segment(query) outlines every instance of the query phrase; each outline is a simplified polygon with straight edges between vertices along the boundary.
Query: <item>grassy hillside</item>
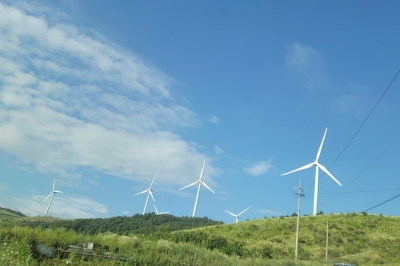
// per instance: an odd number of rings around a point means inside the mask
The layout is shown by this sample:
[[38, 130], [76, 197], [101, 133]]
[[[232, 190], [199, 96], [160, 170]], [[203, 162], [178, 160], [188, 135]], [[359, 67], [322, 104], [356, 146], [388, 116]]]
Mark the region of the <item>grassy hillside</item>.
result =
[[[299, 262], [295, 264], [294, 257], [296, 217], [287, 217], [249, 221], [234, 224], [209, 226], [201, 228], [170, 232], [167, 225], [158, 227], [157, 231], [146, 234], [131, 234], [125, 235], [107, 234], [85, 235], [61, 228], [33, 228], [8, 225], [0, 229], [0, 254], [4, 254], [0, 265], [57, 265], [64, 264], [69, 260], [75, 265], [278, 265], [324, 265], [325, 258], [326, 225], [329, 221], [329, 265], [339, 261], [354, 263], [358, 265], [400, 265], [400, 218], [360, 214], [339, 214], [337, 215], [326, 215], [301, 217], [299, 249]], [[35, 248], [39, 245], [44, 245], [60, 251], [66, 249], [70, 245], [81, 245], [88, 242], [93, 242], [109, 246], [111, 250], [120, 249], [118, 254], [110, 253], [115, 256], [128, 256], [134, 258], [136, 262], [128, 262], [106, 261], [96, 258], [87, 260], [74, 254], [67, 258], [60, 253], [56, 253], [54, 258], [50, 259], [46, 257]]]
[[2, 221], [6, 221], [10, 219], [13, 219], [22, 217], [26, 217], [25, 215], [20, 212], [15, 211], [7, 208], [0, 207], [0, 220]]
[[[400, 217], [387, 217], [353, 213], [340, 215], [326, 215], [301, 217], [299, 244], [299, 259], [303, 260], [323, 263], [325, 259], [326, 231], [327, 222], [329, 222], [329, 261], [345, 261], [361, 265], [400, 265]], [[204, 228], [174, 233], [168, 238], [176, 242], [183, 241], [198, 243], [203, 246], [220, 250], [227, 254], [236, 254], [247, 257], [282, 259], [294, 258], [296, 222], [296, 217], [282, 217], [278, 218], [250, 221], [234, 224]]]

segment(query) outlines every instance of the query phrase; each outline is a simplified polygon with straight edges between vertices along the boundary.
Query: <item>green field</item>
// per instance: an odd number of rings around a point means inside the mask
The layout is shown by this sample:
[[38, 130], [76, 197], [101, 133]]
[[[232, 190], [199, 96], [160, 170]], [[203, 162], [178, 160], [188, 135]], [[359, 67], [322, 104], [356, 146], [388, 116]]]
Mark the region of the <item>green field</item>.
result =
[[[346, 262], [358, 265], [400, 265], [400, 218], [377, 215], [357, 214], [346, 214], [303, 216], [300, 220], [299, 259], [295, 264], [294, 256], [296, 224], [296, 217], [282, 217], [241, 222], [236, 224], [223, 224], [183, 230], [171, 230], [171, 220], [165, 215], [166, 223], [157, 226], [146, 234], [135, 234], [125, 231], [119, 234], [111, 233], [84, 234], [56, 226], [57, 222], [52, 223], [46, 228], [21, 226], [21, 219], [29, 220], [33, 217], [17, 217], [14, 223], [10, 221], [0, 229], [0, 265], [64, 265], [68, 262], [73, 265], [279, 265], [325, 265], [326, 226], [329, 221], [328, 256], [330, 266], [335, 262]], [[99, 257], [87, 258], [74, 254], [67, 256], [63, 252], [69, 245], [80, 246], [86, 245], [89, 241], [109, 247], [106, 253], [111, 259], [107, 260]], [[43, 245], [54, 251], [54, 258], [49, 258], [36, 248]], [[148, 214], [142, 219], [150, 220], [155, 219], [155, 214]], [[125, 257], [133, 258], [136, 262], [117, 260]], [[100, 256], [105, 254], [105, 249], [95, 252]], [[42, 219], [45, 217], [37, 217], [34, 219]]]

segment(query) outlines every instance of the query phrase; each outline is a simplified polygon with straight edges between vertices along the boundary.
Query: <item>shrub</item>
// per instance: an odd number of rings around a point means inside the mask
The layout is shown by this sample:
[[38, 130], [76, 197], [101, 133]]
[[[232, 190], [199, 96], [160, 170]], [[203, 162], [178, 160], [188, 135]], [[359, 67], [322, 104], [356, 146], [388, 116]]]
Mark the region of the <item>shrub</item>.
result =
[[226, 251], [228, 246], [228, 241], [223, 237], [219, 236], [215, 236], [208, 240], [207, 244], [207, 248], [211, 250], [216, 249], [218, 249]]

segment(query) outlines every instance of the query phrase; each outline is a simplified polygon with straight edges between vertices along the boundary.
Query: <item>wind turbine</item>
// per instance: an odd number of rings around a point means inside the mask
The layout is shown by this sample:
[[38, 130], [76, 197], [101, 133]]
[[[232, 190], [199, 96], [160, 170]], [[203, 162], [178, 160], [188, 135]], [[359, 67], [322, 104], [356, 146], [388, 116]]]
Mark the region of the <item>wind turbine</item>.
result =
[[58, 193], [64, 193], [60, 191], [56, 191], [55, 188], [55, 178], [53, 182], [53, 187], [52, 191], [45, 199], [42, 203], [44, 203], [51, 195], [51, 198], [47, 208], [45, 212], [44, 216], [47, 216], [48, 211], [53, 200], [55, 194]]
[[208, 189], [213, 193], [215, 194], [215, 192], [205, 183], [201, 180], [205, 164], [206, 160], [205, 158], [203, 164], [202, 169], [200, 174], [200, 178], [196, 181], [184, 187], [179, 189], [180, 190], [184, 189], [188, 187], [193, 186], [197, 184], [198, 184], [198, 188], [196, 198], [193, 212], [192, 217], [195, 217], [197, 206], [200, 190], [201, 185], [205, 186]]
[[156, 211], [157, 216], [158, 215], [165, 214], [169, 214], [169, 212], [161, 212], [159, 213], [157, 209], [155, 204], [154, 203], [154, 207]]
[[226, 210], [225, 211], [230, 214], [236, 218], [236, 223], [237, 223], [241, 214], [242, 214], [250, 208], [249, 206], [248, 208], [247, 208], [238, 214], [237, 215], [230, 212]]
[[148, 193], [143, 212], [143, 216], [144, 215], [146, 211], [149, 198], [150, 195], [155, 203], [155, 201], [151, 188], [156, 177], [157, 173], [157, 171], [148, 189], [145, 190], [136, 194], [135, 195], [135, 196], [141, 194], [148, 192], [146, 193]]
[[307, 169], [313, 166], [316, 166], [315, 183], [314, 196], [313, 215], [317, 215], [318, 203], [318, 191], [319, 171], [320, 168], [323, 171], [328, 175], [337, 183], [341, 186], [342, 186], [340, 182], [321, 164], [318, 162], [321, 152], [325, 137], [327, 132], [327, 127], [324, 134], [324, 135], [317, 154], [315, 161], [311, 163], [286, 173], [282, 174], [282, 176], [285, 175], [302, 170]]

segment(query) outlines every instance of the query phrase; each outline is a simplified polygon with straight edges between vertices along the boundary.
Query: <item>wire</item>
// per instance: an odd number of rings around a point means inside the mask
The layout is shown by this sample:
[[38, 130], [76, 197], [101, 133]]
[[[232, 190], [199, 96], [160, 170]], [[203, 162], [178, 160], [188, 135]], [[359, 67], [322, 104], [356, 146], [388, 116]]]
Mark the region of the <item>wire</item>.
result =
[[[399, 69], [379, 99], [357, 130], [350, 140], [343, 149], [334, 161], [328, 168], [329, 169], [332, 167], [341, 156], [353, 140], [364, 125], [374, 111], [393, 83], [399, 74], [400, 73], [400, 69]], [[344, 187], [337, 193], [325, 193], [326, 194], [332, 194], [336, 195], [334, 196], [330, 199], [328, 201], [335, 197], [335, 196], [339, 194], [350, 193], [364, 193], [364, 191], [354, 192], [341, 192], [345, 189], [359, 177], [373, 164], [400, 138], [400, 136], [399, 136], [373, 161], [358, 175], [349, 183]], [[400, 193], [398, 195], [386, 201], [366, 210], [365, 212], [372, 209], [382, 205], [398, 197], [400, 197]], [[312, 182], [311, 184], [304, 187], [305, 188], [312, 186], [316, 182]], [[381, 191], [385, 191], [387, 190], [383, 190]], [[324, 193], [320, 193], [320, 194], [324, 194]]]
[[[319, 195], [328, 194], [333, 194], [337, 195], [338, 194], [352, 194], [363, 193], [378, 192], [387, 191], [400, 190], [400, 188], [394, 188], [392, 189], [388, 189], [372, 190], [355, 191], [349, 192], [331, 192], [323, 193], [319, 193]], [[308, 195], [312, 195], [310, 194], [305, 194]]]
[[382, 99], [389, 89], [397, 77], [400, 72], [400, 68], [386, 89], [377, 102], [365, 119], [357, 130], [353, 136], [341, 152], [338, 156], [330, 166], [329, 168], [332, 167], [339, 158], [347, 148], [364, 125]]
[[[386, 89], [378, 100], [377, 102], [370, 112], [359, 127], [348, 143], [346, 145], [334, 161], [328, 168], [329, 169], [332, 167], [341, 156], [353, 140], [364, 125], [376, 108], [391, 86], [399, 74], [400, 72], [400, 68], [397, 73], [395, 75]], [[353, 183], [355, 179], [356, 179], [378, 159], [382, 154], [380, 154], [377, 159], [370, 164], [363, 172], [355, 177], [349, 184], [344, 187], [343, 187], [341, 191], [345, 189], [347, 187], [352, 183]], [[315, 183], [316, 182], [314, 182], [307, 186], [306, 187], [306, 188], [309, 187]], [[394, 140], [397, 141], [397, 140], [398, 139]], [[320, 175], [323, 176], [323, 175], [324, 174]]]
[[372, 207], [361, 212], [366, 212], [370, 210], [380, 206], [389, 202], [399, 197], [400, 197], [400, 194], [397, 195], [387, 200]]

